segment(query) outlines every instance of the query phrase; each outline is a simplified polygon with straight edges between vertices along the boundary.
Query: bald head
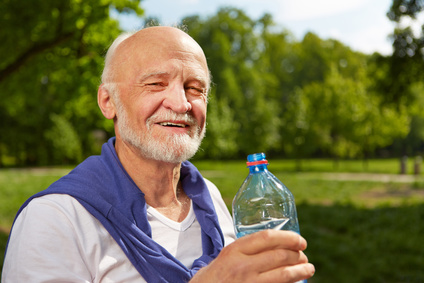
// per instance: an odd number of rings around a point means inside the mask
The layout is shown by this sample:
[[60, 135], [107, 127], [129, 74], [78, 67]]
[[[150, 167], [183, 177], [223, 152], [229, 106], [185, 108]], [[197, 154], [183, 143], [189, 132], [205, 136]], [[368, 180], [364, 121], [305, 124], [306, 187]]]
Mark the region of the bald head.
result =
[[[146, 28], [134, 33], [125, 33], [118, 37], [111, 46], [106, 56], [105, 65], [102, 76], [102, 83], [117, 83], [127, 79], [128, 72], [136, 76], [142, 67], [144, 60], [172, 59], [173, 57], [182, 55], [189, 56], [191, 60], [197, 60], [204, 69], [208, 70], [206, 59], [202, 49], [195, 40], [186, 33], [178, 28], [160, 26]], [[210, 83], [209, 72], [207, 70], [208, 84]]]

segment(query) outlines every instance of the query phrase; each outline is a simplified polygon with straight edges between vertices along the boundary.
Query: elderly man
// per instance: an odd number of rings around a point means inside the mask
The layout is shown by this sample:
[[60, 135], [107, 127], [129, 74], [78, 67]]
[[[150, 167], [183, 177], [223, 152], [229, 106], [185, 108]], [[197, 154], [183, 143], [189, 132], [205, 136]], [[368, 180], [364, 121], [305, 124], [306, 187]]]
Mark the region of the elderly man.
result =
[[104, 116], [114, 121], [116, 137], [104, 144], [101, 156], [92, 156], [47, 189], [30, 198], [19, 211], [9, 239], [1, 282], [189, 282], [293, 282], [313, 276], [314, 269], [302, 252], [306, 247], [306, 241], [296, 233], [281, 231], [263, 231], [235, 240], [231, 218], [217, 188], [210, 182], [202, 177], [195, 167], [186, 160], [195, 154], [205, 133], [206, 109], [210, 78], [205, 56], [200, 46], [183, 31], [170, 27], [150, 27], [135, 33], [118, 37], [109, 49], [98, 93], [98, 104]]

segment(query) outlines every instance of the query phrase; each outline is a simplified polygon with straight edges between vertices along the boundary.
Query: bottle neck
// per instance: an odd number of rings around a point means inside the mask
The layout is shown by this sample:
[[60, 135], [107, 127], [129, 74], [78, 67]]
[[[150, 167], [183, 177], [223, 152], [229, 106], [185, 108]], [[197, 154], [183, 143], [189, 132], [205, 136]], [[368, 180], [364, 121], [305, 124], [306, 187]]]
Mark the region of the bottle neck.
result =
[[256, 165], [248, 166], [250, 174], [251, 173], [257, 173], [267, 171], [267, 164], [258, 164], [260, 165]]

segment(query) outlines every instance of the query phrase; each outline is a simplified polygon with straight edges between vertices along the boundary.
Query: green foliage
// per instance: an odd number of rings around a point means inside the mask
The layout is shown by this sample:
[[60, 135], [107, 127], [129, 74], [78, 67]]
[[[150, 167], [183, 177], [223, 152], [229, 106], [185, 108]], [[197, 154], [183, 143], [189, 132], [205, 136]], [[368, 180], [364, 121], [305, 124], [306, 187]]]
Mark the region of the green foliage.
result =
[[63, 150], [63, 144], [59, 147], [53, 143], [52, 134], [57, 128], [57, 120], [50, 117], [59, 117], [68, 123], [67, 128], [72, 128], [77, 134], [81, 149], [76, 151], [74, 156], [65, 155], [69, 161], [81, 160], [81, 154], [85, 156], [93, 153], [89, 138], [92, 131], [103, 128], [103, 119], [96, 103], [96, 92], [103, 63], [103, 56], [107, 47], [120, 32], [117, 22], [109, 18], [109, 10], [114, 7], [120, 11], [142, 13], [139, 7], [139, 0], [120, 0], [86, 1], [76, 0], [54, 1], [26, 1], [23, 8], [21, 1], [4, 0], [0, 4], [0, 24], [2, 28], [0, 34], [1, 43], [0, 50], [0, 79], [1, 97], [0, 114], [2, 134], [0, 140], [0, 166], [4, 154], [15, 157], [15, 165], [32, 164], [47, 164], [63, 160], [56, 158], [63, 153], [57, 151]]
[[394, 21], [399, 22], [403, 16], [408, 16], [414, 18], [415, 18], [418, 13], [424, 10], [424, 1], [420, 0], [393, 0], [392, 5], [389, 12], [387, 14], [390, 20]]
[[[404, 32], [395, 42], [407, 55], [400, 56], [400, 49], [388, 58], [374, 53], [371, 57], [354, 51], [336, 40], [324, 40], [309, 32], [299, 41], [287, 30], [275, 24], [271, 15], [267, 14], [256, 20], [249, 17], [242, 10], [227, 7], [206, 18], [194, 16], [183, 19], [183, 24], [204, 49], [214, 81], [209, 100], [207, 123], [208, 131], [197, 158], [228, 159], [240, 157], [253, 152], [263, 151], [275, 156], [303, 159], [318, 156], [339, 158], [352, 157], [371, 157], [383, 149], [390, 150], [392, 156], [403, 154], [415, 155], [424, 152], [422, 109], [423, 85], [422, 59], [416, 49], [413, 55], [407, 48], [418, 48], [422, 42]], [[25, 12], [18, 1], [0, 1], [0, 38], [2, 42], [0, 49], [0, 98], [4, 101], [0, 105], [0, 165], [37, 165], [79, 161], [89, 155], [99, 152], [99, 145], [109, 136], [113, 136], [113, 124], [102, 116], [95, 101], [105, 50], [120, 32], [117, 22], [109, 17], [110, 9], [141, 15], [140, 0], [78, 0], [27, 2]], [[390, 16], [394, 20], [416, 14], [422, 7], [422, 1], [394, 1]], [[150, 25], [161, 25], [155, 18], [146, 18]]]
[[82, 152], [81, 143], [78, 136], [73, 127], [69, 122], [60, 115], [52, 114], [50, 118], [51, 118], [53, 125], [45, 134], [47, 139], [51, 142], [54, 147], [53, 152], [55, 160], [62, 160], [66, 159], [75, 163], [82, 162]]
[[364, 157], [374, 154], [375, 150], [392, 144], [395, 139], [402, 139], [408, 134], [411, 120], [408, 108], [405, 104], [394, 105], [385, 103], [384, 97], [374, 85], [374, 80], [370, 73], [378, 71], [376, 79], [384, 79], [387, 74], [374, 60], [369, 67], [370, 57], [354, 51], [335, 40], [323, 40], [312, 33], [307, 33], [301, 42], [297, 42], [288, 31], [280, 29], [274, 24], [271, 15], [265, 15], [256, 21], [249, 18], [241, 10], [230, 8], [222, 8], [217, 15], [205, 19], [195, 16], [183, 20], [189, 32], [204, 48], [215, 84], [209, 105], [208, 134], [202, 147], [203, 151], [197, 156], [211, 158], [228, 158], [245, 155], [253, 152], [264, 151], [295, 158], [306, 158], [318, 153], [338, 158], [353, 157]]
[[[294, 124], [287, 125], [286, 130], [292, 130], [286, 136], [293, 136], [298, 149], [303, 152], [310, 152], [312, 146], [326, 150], [331, 156], [345, 158], [362, 157], [367, 151], [372, 152], [375, 148], [390, 145], [396, 136], [406, 136], [409, 123], [408, 115], [403, 111], [397, 111], [380, 103], [378, 97], [370, 94], [367, 90], [366, 78], [355, 79], [343, 77], [334, 66], [322, 83], [313, 82], [297, 92], [300, 101], [298, 107], [300, 111], [296, 114], [300, 116]], [[328, 114], [327, 110], [331, 110]]]
[[414, 102], [407, 110], [411, 120], [410, 125], [410, 131], [404, 139], [396, 139], [393, 145], [393, 147], [402, 152], [406, 155], [411, 156], [415, 154], [417, 148], [424, 148], [424, 94], [424, 82], [417, 82], [412, 84], [409, 88], [409, 96]]
[[384, 92], [388, 102], [398, 103], [403, 99], [408, 99], [410, 104], [414, 103], [413, 97], [410, 96], [409, 87], [413, 83], [421, 81], [424, 79], [422, 70], [424, 66], [424, 35], [423, 30], [424, 24], [421, 23], [422, 27], [420, 32], [414, 32], [411, 27], [400, 24], [406, 19], [416, 19], [418, 14], [424, 12], [424, 2], [421, 0], [394, 0], [387, 15], [390, 20], [397, 24], [391, 36], [393, 48], [393, 55], [385, 59], [389, 67], [389, 71], [385, 80], [380, 81], [379, 85]]
[[208, 112], [207, 137], [202, 144], [201, 151], [197, 156], [205, 156], [206, 154], [212, 158], [228, 155], [231, 156], [238, 152], [237, 141], [236, 143], [234, 132], [238, 130], [238, 123], [233, 123], [234, 119], [234, 113], [228, 105], [225, 98], [219, 101], [216, 99], [213, 91], [208, 104]]
[[[234, 126], [224, 128], [222, 133], [220, 126], [209, 127], [207, 140], [205, 142], [205, 155], [212, 158], [223, 157], [233, 157], [240, 153], [250, 152], [258, 149], [269, 150], [275, 147], [278, 142], [279, 135], [278, 130], [277, 105], [269, 98], [276, 89], [276, 81], [274, 77], [264, 71], [261, 48], [263, 42], [255, 30], [256, 24], [253, 20], [247, 17], [245, 13], [238, 9], [224, 8], [215, 15], [204, 21], [196, 17], [187, 18], [182, 21], [188, 28], [190, 35], [194, 37], [204, 49], [213, 78], [215, 87], [211, 99], [213, 104], [209, 109], [210, 125], [217, 116], [220, 120], [230, 118]], [[213, 148], [219, 143], [216, 137], [225, 137], [232, 145], [228, 148]], [[237, 151], [234, 150], [234, 142], [237, 146]], [[208, 141], [209, 136], [215, 140]]]

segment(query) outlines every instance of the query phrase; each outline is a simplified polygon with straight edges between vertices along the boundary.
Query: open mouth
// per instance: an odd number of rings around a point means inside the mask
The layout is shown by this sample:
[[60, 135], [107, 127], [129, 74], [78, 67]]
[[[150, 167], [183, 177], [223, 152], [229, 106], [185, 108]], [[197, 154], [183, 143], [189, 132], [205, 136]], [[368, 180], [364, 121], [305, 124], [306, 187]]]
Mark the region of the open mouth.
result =
[[182, 128], [186, 128], [188, 125], [180, 123], [179, 123], [164, 122], [160, 123], [159, 124], [159, 125], [167, 127], [173, 127]]

